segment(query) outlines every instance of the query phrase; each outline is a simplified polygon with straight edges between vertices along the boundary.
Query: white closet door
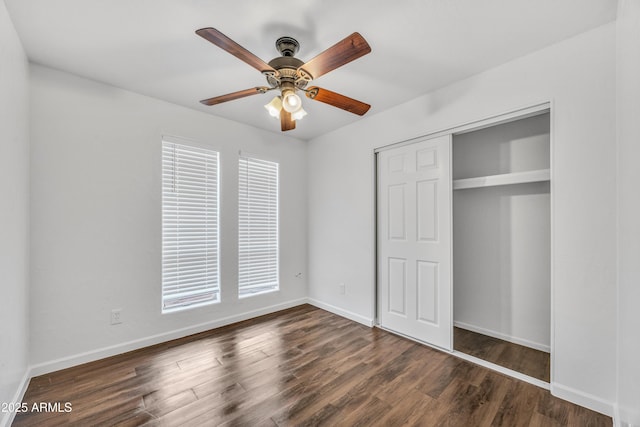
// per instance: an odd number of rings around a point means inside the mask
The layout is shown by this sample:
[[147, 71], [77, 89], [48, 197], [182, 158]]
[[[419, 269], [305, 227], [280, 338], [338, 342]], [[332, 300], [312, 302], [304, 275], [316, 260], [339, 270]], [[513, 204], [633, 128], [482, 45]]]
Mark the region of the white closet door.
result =
[[447, 135], [384, 151], [378, 153], [378, 284], [379, 322], [382, 327], [416, 339], [448, 350], [452, 350], [451, 255], [451, 171], [450, 166], [451, 136]]

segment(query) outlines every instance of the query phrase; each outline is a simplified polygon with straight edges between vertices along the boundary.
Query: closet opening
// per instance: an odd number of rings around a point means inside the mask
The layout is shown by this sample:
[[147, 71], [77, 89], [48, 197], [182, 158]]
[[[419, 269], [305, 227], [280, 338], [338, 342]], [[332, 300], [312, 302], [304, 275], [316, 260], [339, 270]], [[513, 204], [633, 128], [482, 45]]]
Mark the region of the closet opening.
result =
[[382, 147], [376, 150], [376, 309], [377, 326], [548, 389], [552, 372], [552, 236], [552, 176], [550, 103], [544, 103], [462, 125], [455, 128]]
[[551, 321], [551, 205], [550, 118], [549, 109], [532, 116], [452, 135], [452, 232], [453, 350], [466, 354], [546, 382], [550, 383]]

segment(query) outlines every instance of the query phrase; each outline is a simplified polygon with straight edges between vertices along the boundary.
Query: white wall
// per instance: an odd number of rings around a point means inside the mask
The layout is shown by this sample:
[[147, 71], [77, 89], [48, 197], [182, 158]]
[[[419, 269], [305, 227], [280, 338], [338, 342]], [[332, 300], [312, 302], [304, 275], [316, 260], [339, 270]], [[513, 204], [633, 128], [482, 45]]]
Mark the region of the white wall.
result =
[[[31, 66], [31, 161], [32, 175], [31, 232], [32, 262], [31, 307], [31, 360], [37, 373], [54, 369], [211, 327], [249, 316], [299, 303], [307, 295], [306, 278], [306, 143], [280, 134], [267, 132], [40, 66]], [[223, 303], [165, 315], [161, 315], [161, 138], [164, 133], [205, 142], [221, 154], [221, 266]], [[235, 289], [237, 274], [237, 161], [239, 149], [265, 156], [280, 162], [280, 199], [281, 288], [279, 292], [238, 300]], [[110, 326], [110, 310], [121, 307], [123, 324]]]
[[[554, 328], [552, 336], [553, 360], [552, 387], [555, 394], [605, 412], [611, 412], [616, 393], [615, 381], [616, 311], [616, 221], [615, 89], [615, 24], [609, 24], [511, 62], [312, 140], [309, 147], [309, 292], [312, 299], [371, 320], [374, 314], [375, 261], [374, 256], [374, 181], [373, 148], [382, 146], [545, 101], [552, 101], [553, 183], [552, 220], [554, 224], [552, 278], [555, 285], [552, 301]], [[347, 295], [339, 295], [339, 282], [346, 283]]]
[[617, 102], [618, 128], [618, 208], [619, 244], [618, 287], [618, 402], [621, 420], [636, 426], [640, 426], [640, 366], [637, 362], [640, 358], [640, 316], [638, 312], [640, 301], [640, 264], [638, 260], [640, 253], [640, 199], [638, 187], [640, 183], [640, 169], [638, 165], [640, 154], [640, 74], [640, 3], [636, 0], [621, 0], [619, 4], [617, 27]]
[[[28, 358], [28, 296], [29, 268], [28, 264], [29, 218], [29, 146], [28, 123], [28, 63], [20, 42], [6, 9], [4, 1], [0, 1], [0, 132], [2, 138], [0, 145], [0, 182], [2, 182], [2, 197], [0, 205], [0, 294], [2, 298], [2, 309], [0, 309], [0, 402], [12, 402], [23, 378], [27, 372]], [[0, 424], [4, 423], [8, 414], [0, 413]]]

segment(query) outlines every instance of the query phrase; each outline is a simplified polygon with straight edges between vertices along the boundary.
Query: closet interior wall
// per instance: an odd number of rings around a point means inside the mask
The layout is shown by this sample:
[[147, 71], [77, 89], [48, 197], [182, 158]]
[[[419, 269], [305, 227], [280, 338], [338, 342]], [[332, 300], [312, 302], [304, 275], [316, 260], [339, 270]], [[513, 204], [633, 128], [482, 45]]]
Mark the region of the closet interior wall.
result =
[[550, 115], [546, 113], [454, 136], [452, 158], [453, 190], [453, 287], [454, 325], [463, 328], [544, 351], [550, 351], [550, 171]]

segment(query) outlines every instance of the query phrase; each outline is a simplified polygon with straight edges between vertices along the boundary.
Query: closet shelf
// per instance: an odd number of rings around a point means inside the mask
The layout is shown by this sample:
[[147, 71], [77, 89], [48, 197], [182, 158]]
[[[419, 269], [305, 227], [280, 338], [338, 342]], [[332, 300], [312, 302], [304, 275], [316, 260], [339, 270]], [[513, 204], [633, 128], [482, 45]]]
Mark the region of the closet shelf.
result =
[[536, 182], [546, 181], [550, 181], [550, 169], [542, 169], [540, 170], [536, 170], [503, 174], [470, 178], [464, 179], [458, 179], [453, 181], [453, 190], [467, 189], [485, 187], [516, 184]]

